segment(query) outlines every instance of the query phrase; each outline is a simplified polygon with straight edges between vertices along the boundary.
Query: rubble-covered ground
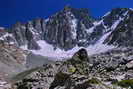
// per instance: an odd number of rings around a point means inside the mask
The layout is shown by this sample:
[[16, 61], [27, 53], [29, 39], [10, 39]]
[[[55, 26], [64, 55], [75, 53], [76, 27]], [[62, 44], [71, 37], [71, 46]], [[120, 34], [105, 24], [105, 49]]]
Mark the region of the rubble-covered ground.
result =
[[44, 66], [42, 67], [35, 68], [25, 72], [19, 74], [15, 77], [13, 77], [11, 81], [13, 81], [12, 87], [15, 89], [133, 89], [133, 49], [129, 48], [117, 48], [119, 49], [114, 49], [109, 51], [109, 52], [93, 55], [88, 57], [86, 50], [84, 49], [79, 50], [78, 52], [74, 54], [72, 58], [66, 61], [58, 61], [54, 63], [42, 65]]
[[0, 42], [0, 89], [7, 89], [12, 86], [8, 83], [9, 79], [10, 78], [15, 75], [23, 71], [25, 71], [26, 68], [25, 65], [27, 52], [26, 52], [19, 48], [13, 45], [5, 43], [1, 44]]

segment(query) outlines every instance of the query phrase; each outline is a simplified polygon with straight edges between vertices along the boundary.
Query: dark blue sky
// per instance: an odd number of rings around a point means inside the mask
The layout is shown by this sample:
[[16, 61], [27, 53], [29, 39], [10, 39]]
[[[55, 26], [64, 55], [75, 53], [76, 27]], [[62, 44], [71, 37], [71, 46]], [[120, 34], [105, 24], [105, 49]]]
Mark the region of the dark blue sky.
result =
[[105, 13], [109, 11], [113, 8], [120, 7], [124, 7], [133, 8], [133, 0], [0, 0], [0, 26], [8, 27], [17, 22], [17, 21], [26, 22], [29, 20], [34, 19], [39, 17], [44, 18], [46, 18], [51, 15], [57, 12], [63, 8], [64, 6], [69, 4], [70, 5], [73, 7], [78, 8], [89, 8], [90, 11], [92, 16], [97, 17], [103, 16]]

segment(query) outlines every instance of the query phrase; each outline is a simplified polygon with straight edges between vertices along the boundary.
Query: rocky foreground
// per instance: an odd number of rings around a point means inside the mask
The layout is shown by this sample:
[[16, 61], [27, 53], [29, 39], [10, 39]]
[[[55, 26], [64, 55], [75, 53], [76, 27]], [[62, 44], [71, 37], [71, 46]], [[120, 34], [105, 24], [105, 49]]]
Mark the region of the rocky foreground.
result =
[[27, 52], [22, 50], [22, 49], [19, 48], [13, 45], [5, 44], [7, 43], [4, 43], [0, 44], [0, 89], [6, 88], [10, 87], [10, 83], [9, 85], [8, 82], [9, 78], [25, 70], [26, 70], [26, 69], [25, 65]]
[[54, 63], [44, 65], [43, 67], [40, 67], [29, 70], [19, 74], [12, 79], [12, 87], [15, 89], [133, 89], [133, 49], [125, 48], [118, 48], [120, 49], [111, 50], [108, 52], [95, 55], [88, 57], [86, 50], [84, 49], [79, 50], [72, 58], [66, 61], [58, 61]]

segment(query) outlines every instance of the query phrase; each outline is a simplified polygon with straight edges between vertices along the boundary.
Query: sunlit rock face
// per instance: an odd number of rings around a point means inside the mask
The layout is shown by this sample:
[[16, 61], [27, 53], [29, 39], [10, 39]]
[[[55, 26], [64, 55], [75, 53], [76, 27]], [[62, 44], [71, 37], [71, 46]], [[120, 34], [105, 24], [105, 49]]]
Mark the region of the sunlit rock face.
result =
[[[9, 37], [8, 35], [8, 41], [13, 43], [18, 46], [28, 46], [25, 48], [32, 50], [37, 50], [41, 49], [41, 48], [37, 42], [37, 41], [42, 40], [46, 41], [48, 44], [52, 45], [56, 48], [59, 48], [64, 50], [68, 50], [74, 48], [76, 45], [81, 46], [87, 46], [87, 41], [86, 39], [88, 36], [87, 30], [91, 27], [94, 26], [93, 22], [95, 21], [89, 14], [87, 9], [76, 9], [69, 6], [66, 6], [64, 9], [51, 16], [47, 19], [46, 20], [41, 18], [35, 19], [26, 23], [17, 22], [17, 23], [7, 30], [7, 33], [11, 35]], [[4, 40], [7, 39], [7, 37], [5, 37]]]
[[69, 6], [65, 6], [64, 9], [51, 16], [47, 19], [40, 19], [42, 18], [35, 19], [26, 23], [23, 23], [19, 22], [12, 26], [8, 31], [4, 40], [9, 41], [9, 43], [13, 43], [18, 46], [21, 47], [25, 47], [25, 49], [34, 50], [38, 50], [42, 49], [42, 48], [38, 42], [39, 40], [44, 41], [49, 44], [53, 46], [54, 50], [59, 49], [67, 51], [72, 49], [77, 46], [78, 47], [87, 47], [91, 45], [94, 45], [98, 43], [117, 46], [132, 46], [132, 37], [129, 36], [132, 34], [132, 16], [133, 10], [128, 8], [117, 8], [107, 13], [102, 17], [98, 20], [94, 19], [90, 14], [87, 9], [76, 9]]
[[[132, 24], [133, 26], [133, 10], [131, 9], [124, 8], [126, 9], [121, 9], [121, 13], [120, 13], [122, 17], [119, 17], [121, 21], [120, 22], [114, 31], [112, 31], [112, 32], [109, 36], [105, 41], [106, 42], [109, 44], [112, 44], [118, 46], [128, 47], [132, 47], [133, 45], [132, 41], [133, 41], [132, 37], [133, 29], [132, 31], [133, 27]], [[120, 12], [119, 10], [118, 12]], [[123, 14], [122, 12], [123, 10]]]
[[43, 29], [45, 29], [45, 26], [42, 24], [44, 23], [42, 19], [37, 19], [35, 20], [27, 22], [29, 23], [23, 24], [19, 23], [19, 22], [16, 24], [11, 28], [11, 32], [15, 38], [17, 42], [18, 46], [20, 46], [27, 45], [27, 49], [33, 49], [37, 50], [41, 48], [39, 46], [36, 42], [36, 41], [44, 39], [43, 38]]
[[56, 46], [54, 47], [59, 47], [59, 48], [67, 50], [72, 48], [76, 46], [77, 45], [84, 45], [82, 41], [86, 39], [88, 35], [87, 33], [87, 29], [93, 26], [93, 24], [94, 20], [89, 16], [88, 11], [87, 9], [75, 9], [68, 6], [67, 5], [64, 9], [54, 15], [50, 17], [49, 18], [47, 22], [46, 23], [46, 29], [45, 33], [44, 38], [48, 43], [53, 44]]

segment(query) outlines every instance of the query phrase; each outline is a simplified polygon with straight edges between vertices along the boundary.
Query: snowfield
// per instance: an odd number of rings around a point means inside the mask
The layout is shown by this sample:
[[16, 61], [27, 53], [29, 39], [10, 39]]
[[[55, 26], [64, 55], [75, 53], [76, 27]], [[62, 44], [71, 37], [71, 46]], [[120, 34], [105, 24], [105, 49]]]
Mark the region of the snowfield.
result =
[[[62, 50], [58, 48], [54, 50], [54, 47], [43, 40], [39, 40], [41, 41], [37, 41], [37, 42], [41, 48], [40, 50], [29, 50], [32, 52], [37, 55], [45, 56], [46, 57], [50, 57], [60, 60], [68, 58], [71, 58], [74, 54], [75, 53], [80, 49], [84, 47], [79, 47], [77, 46], [70, 50], [66, 51]], [[84, 48], [88, 51], [88, 55], [91, 55], [100, 53], [105, 52], [116, 47], [112, 46], [109, 46], [105, 44], [103, 44], [103, 43], [107, 36], [110, 36], [108, 35], [112, 32], [110, 32], [108, 33], [104, 35], [103, 34], [103, 38], [102, 36], [101, 39], [97, 41], [98, 42], [94, 45], [91, 45], [86, 48]], [[27, 50], [28, 50], [27, 47], [27, 45], [23, 46], [21, 46], [22, 49]]]

